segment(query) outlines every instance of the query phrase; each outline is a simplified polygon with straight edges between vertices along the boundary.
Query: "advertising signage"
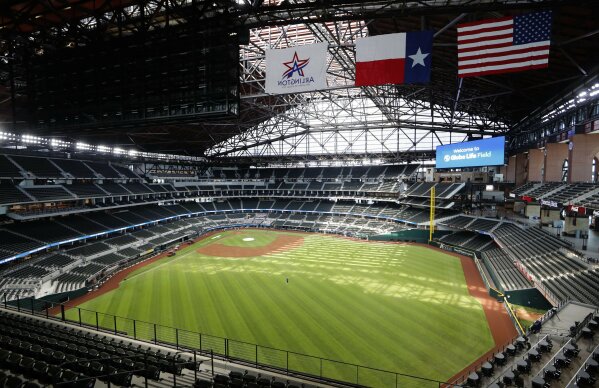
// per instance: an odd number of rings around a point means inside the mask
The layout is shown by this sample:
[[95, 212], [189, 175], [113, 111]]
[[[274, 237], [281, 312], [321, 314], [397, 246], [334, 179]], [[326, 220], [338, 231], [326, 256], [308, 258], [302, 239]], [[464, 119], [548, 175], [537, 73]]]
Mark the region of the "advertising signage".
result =
[[453, 168], [468, 167], [495, 166], [505, 164], [505, 137], [501, 136], [492, 138], [440, 146], [436, 147], [436, 168]]

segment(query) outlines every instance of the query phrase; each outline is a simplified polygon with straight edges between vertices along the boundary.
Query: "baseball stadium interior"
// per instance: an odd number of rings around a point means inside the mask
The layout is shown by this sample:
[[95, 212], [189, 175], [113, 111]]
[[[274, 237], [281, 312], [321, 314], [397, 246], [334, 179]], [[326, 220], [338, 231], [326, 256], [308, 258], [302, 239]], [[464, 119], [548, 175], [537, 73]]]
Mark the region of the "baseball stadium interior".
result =
[[[0, 5], [0, 388], [69, 387], [477, 387], [599, 387], [599, 1], [581, 0], [1, 0]], [[404, 39], [400, 50], [384, 43]]]

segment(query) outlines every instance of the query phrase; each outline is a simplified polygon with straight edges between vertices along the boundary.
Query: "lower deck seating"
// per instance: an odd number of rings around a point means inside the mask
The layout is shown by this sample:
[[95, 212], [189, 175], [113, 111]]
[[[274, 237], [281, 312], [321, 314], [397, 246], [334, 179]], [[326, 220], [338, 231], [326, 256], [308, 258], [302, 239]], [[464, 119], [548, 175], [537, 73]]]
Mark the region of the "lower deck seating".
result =
[[474, 251], [482, 251], [493, 248], [495, 245], [492, 238], [490, 236], [478, 234], [478, 233], [467, 231], [459, 231], [440, 237], [439, 242], [445, 243], [458, 246]]
[[92, 261], [103, 266], [107, 266], [112, 265], [124, 260], [125, 257], [115, 253], [111, 253], [96, 258]]
[[[564, 298], [570, 298], [581, 302], [595, 304], [599, 297], [599, 291], [593, 288], [594, 283], [592, 280], [585, 282], [580, 279], [594, 279], [596, 274], [587, 263], [580, 259], [578, 254], [570, 249], [571, 244], [537, 227], [523, 227], [508, 221], [497, 221], [490, 219], [461, 215], [450, 219], [444, 220], [440, 224], [470, 231], [475, 230], [485, 231], [493, 237], [501, 249], [495, 249], [485, 252], [483, 258], [489, 271], [496, 275], [501, 287], [505, 290], [528, 288], [533, 286], [533, 281], [539, 281], [560, 300]], [[461, 231], [445, 237], [443, 239], [453, 239], [455, 244], [463, 244], [469, 242], [467, 232]], [[521, 263], [522, 272], [517, 268], [515, 262]]]
[[8, 372], [15, 383], [14, 387], [21, 387], [26, 382], [30, 382], [29, 388], [67, 383], [63, 386], [82, 387], [93, 387], [97, 380], [105, 384], [129, 387], [135, 375], [158, 381], [163, 373], [181, 374], [184, 368], [194, 370], [196, 366], [191, 358], [173, 353], [160, 351], [149, 346], [142, 347], [127, 340], [110, 337], [97, 333], [91, 333], [55, 323], [51, 323], [0, 310], [0, 370], [0, 381]]
[[550, 291], [560, 299], [564, 299], [568, 297], [579, 301], [585, 303], [596, 305], [599, 300], [599, 270], [595, 269], [593, 270], [583, 271], [549, 278], [542, 280], [543, 285], [547, 287]]
[[498, 279], [500, 288], [504, 291], [510, 290], [530, 288], [533, 287], [530, 281], [515, 267], [513, 262], [505, 252], [499, 248], [495, 248], [482, 253], [482, 257], [485, 264], [489, 268], [490, 272], [494, 273]]
[[0, 184], [0, 204], [10, 204], [17, 203], [32, 202], [32, 199], [25, 194], [15, 186], [11, 184]]

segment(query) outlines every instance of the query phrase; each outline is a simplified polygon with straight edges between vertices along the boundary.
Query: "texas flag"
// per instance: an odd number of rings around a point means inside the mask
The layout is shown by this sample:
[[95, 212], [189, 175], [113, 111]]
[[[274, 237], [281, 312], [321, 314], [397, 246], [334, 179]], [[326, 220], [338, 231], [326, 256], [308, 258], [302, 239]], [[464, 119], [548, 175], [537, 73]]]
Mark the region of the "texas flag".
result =
[[426, 83], [430, 81], [432, 49], [433, 31], [420, 31], [416, 32], [389, 34], [359, 39], [355, 42], [356, 55], [356, 86], [368, 86], [388, 84], [399, 84]]

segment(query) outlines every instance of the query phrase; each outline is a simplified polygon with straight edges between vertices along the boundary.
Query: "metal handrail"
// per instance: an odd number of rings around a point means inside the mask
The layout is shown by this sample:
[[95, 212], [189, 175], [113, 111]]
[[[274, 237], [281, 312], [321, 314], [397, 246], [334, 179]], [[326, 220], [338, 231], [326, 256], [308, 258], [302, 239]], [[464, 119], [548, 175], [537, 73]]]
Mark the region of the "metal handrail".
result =
[[[84, 322], [81, 318], [81, 310], [97, 314], [97, 312], [74, 307], [79, 311], [78, 320], [68, 320], [63, 312], [65, 307], [70, 307], [63, 304], [58, 304], [52, 308], [60, 306], [62, 311], [59, 317], [48, 314], [49, 307], [44, 309], [46, 313], [42, 313], [45, 318], [70, 323], [76, 323], [80, 326], [98, 331], [110, 333], [132, 338], [139, 341], [175, 346], [179, 349], [188, 349], [204, 356], [213, 356], [219, 359], [287, 374], [319, 381], [337, 383], [342, 382], [339, 379], [323, 375], [323, 363], [329, 363], [334, 365], [347, 366], [355, 370], [356, 374], [355, 382], [345, 381], [343, 385], [362, 385], [359, 379], [360, 371], [370, 371], [394, 377], [398, 387], [400, 378], [405, 378], [423, 382], [433, 383], [439, 387], [444, 386], [452, 386], [451, 383], [414, 375], [376, 368], [290, 351], [217, 336], [184, 330], [168, 326], [159, 325], [152, 323], [108, 314], [100, 313], [104, 316], [113, 318], [114, 325], [111, 329], [100, 326], [98, 321], [95, 325]], [[276, 351], [287, 356], [287, 367], [283, 368], [259, 362], [257, 358], [253, 360], [240, 358], [230, 354], [230, 344], [246, 344], [254, 347], [257, 355], [259, 349]], [[208, 338], [223, 341], [225, 353], [215, 352], [213, 347], [203, 350], [200, 342], [200, 349], [183, 344], [179, 340], [180, 334], [190, 333], [198, 338]], [[136, 325], [141, 324], [149, 325], [155, 331], [149, 340], [142, 338], [135, 333], [132, 337], [127, 332], [119, 332], [117, 323], [119, 319], [133, 322], [134, 330]], [[289, 355], [317, 360], [320, 364], [320, 372], [317, 374], [290, 369], [288, 363]], [[158, 329], [171, 330], [175, 335], [175, 343], [164, 339], [159, 340]], [[33, 308], [25, 309], [18, 307], [18, 311], [36, 316], [33, 306], [34, 301], [30, 300]], [[5, 308], [12, 308], [5, 301]], [[95, 319], [98, 320], [98, 314]]]

